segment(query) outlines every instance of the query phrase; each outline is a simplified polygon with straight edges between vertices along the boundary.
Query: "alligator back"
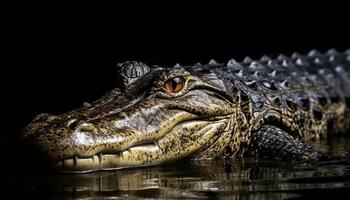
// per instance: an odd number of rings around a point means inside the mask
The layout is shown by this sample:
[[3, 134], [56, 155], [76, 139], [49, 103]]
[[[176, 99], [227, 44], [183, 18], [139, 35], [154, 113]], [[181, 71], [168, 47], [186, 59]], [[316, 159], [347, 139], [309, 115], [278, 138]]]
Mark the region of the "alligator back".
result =
[[323, 54], [313, 50], [306, 55], [302, 55], [295, 53], [290, 57], [281, 55], [274, 59], [264, 56], [258, 61], [252, 60], [248, 57], [239, 63], [231, 59], [227, 64], [221, 65], [211, 61], [211, 65], [221, 66], [212, 68], [220, 79], [224, 80], [226, 87], [232, 94], [237, 104], [238, 113], [236, 117], [237, 125], [237, 140], [242, 141], [242, 137], [248, 139], [253, 131], [260, 129], [261, 125], [271, 124], [282, 128], [302, 140], [317, 139], [321, 137], [325, 137], [330, 133], [336, 132], [343, 133], [347, 131], [349, 127], [350, 95], [350, 51], [343, 53], [339, 53], [334, 50], [330, 50]]

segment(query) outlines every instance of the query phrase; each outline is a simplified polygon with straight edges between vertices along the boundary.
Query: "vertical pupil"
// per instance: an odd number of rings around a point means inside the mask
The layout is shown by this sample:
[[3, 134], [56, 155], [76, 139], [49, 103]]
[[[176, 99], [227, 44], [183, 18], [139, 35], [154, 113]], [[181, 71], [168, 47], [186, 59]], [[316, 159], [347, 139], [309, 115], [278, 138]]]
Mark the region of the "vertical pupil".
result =
[[172, 85], [172, 89], [175, 90], [179, 81], [179, 78], [174, 78], [171, 83]]

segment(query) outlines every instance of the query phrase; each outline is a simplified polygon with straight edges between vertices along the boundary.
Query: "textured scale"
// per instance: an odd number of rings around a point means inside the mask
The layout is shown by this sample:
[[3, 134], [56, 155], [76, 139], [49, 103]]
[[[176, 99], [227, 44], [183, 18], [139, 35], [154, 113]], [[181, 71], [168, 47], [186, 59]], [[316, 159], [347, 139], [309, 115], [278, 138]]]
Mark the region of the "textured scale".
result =
[[145, 64], [141, 62], [129, 61], [128, 62], [122, 63], [117, 65], [117, 69], [119, 77], [117, 78], [121, 79], [122, 86], [125, 88], [126, 87], [135, 81], [139, 78], [146, 74], [150, 71], [149, 67]]
[[[254, 112], [257, 117], [250, 122], [252, 123], [262, 116], [273, 115], [263, 124], [278, 124], [289, 131], [291, 130], [300, 138], [305, 140], [318, 138], [327, 136], [328, 131], [344, 132], [348, 129], [349, 123], [349, 119], [343, 116], [349, 116], [350, 83], [350, 79], [349, 75], [350, 71], [349, 53], [339, 53], [334, 50], [330, 50], [325, 54], [312, 50], [306, 55], [301, 55], [295, 52], [290, 58], [280, 54], [275, 60], [264, 55], [259, 61], [254, 61], [247, 57], [240, 63], [229, 61], [229, 63], [213, 69], [220, 77], [225, 77], [224, 80], [229, 80], [226, 84], [231, 88], [236, 87], [235, 90], [241, 91], [241, 104], [248, 104], [251, 106], [240, 106], [243, 117], [252, 116]], [[241, 69], [237, 72], [231, 71], [232, 66]], [[328, 130], [330, 126], [333, 130]]]
[[[345, 133], [350, 127], [350, 50], [341, 53], [332, 49], [325, 53], [312, 50], [306, 56], [294, 52], [290, 57], [282, 54], [273, 59], [265, 55], [258, 61], [246, 56], [241, 62], [232, 59], [223, 64], [211, 59], [207, 64], [198, 63], [188, 66], [174, 65], [176, 66], [163, 67], [155, 65], [150, 67], [141, 62], [129, 61], [117, 65], [118, 87], [107, 93], [99, 99], [91, 103], [84, 103], [82, 107], [59, 115], [41, 114], [23, 129], [23, 138], [26, 145], [52, 162], [55, 169], [67, 171], [83, 171], [160, 164], [185, 158], [227, 158], [246, 155], [263, 156], [274, 158], [304, 160], [316, 160], [321, 158], [321, 154], [305, 142], [327, 137], [333, 133]], [[168, 82], [178, 91], [169, 90]]]

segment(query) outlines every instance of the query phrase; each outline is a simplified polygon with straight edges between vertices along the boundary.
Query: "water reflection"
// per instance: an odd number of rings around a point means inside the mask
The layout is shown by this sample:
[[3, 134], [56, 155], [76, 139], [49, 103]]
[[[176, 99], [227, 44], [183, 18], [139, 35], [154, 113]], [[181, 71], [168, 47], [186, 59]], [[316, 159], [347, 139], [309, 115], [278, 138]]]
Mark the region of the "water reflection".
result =
[[[143, 198], [148, 199], [169, 198], [173, 199], [182, 198], [192, 199], [196, 198], [245, 199], [276, 199], [296, 197], [310, 193], [320, 193], [331, 190], [346, 189], [350, 188], [350, 159], [334, 160], [304, 165], [290, 162], [282, 162], [262, 160], [247, 159], [229, 161], [219, 160], [189, 161], [168, 165], [100, 172], [84, 174], [40, 174], [27, 172], [8, 174], [8, 182], [4, 188], [14, 196], [21, 195], [31, 196], [37, 198], [54, 199], [58, 198], [81, 199], [102, 198], [106, 199], [125, 198]], [[342, 138], [347, 141], [333, 141], [329, 144], [319, 144], [327, 154], [331, 156], [348, 155], [349, 149], [349, 138]], [[21, 193], [13, 192], [20, 189]]]

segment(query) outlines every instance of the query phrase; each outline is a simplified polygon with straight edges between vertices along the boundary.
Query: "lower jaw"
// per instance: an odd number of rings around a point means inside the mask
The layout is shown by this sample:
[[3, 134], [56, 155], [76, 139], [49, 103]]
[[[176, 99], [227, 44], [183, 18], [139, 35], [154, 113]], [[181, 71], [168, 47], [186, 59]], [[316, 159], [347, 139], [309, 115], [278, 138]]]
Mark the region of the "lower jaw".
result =
[[[55, 171], [71, 173], [82, 173], [100, 170], [111, 170], [125, 168], [137, 167], [144, 166], [145, 164], [142, 159], [136, 161], [132, 159], [130, 161], [130, 157], [133, 158], [132, 154], [140, 155], [140, 153], [148, 151], [149, 154], [154, 149], [158, 150], [158, 146], [154, 144], [142, 144], [144, 145], [135, 146], [128, 149], [124, 151], [120, 152], [111, 153], [111, 152], [100, 153], [96, 155], [89, 157], [79, 157], [77, 156], [64, 159], [57, 162], [50, 166], [51, 169]], [[149, 162], [145, 165], [155, 165]]]

